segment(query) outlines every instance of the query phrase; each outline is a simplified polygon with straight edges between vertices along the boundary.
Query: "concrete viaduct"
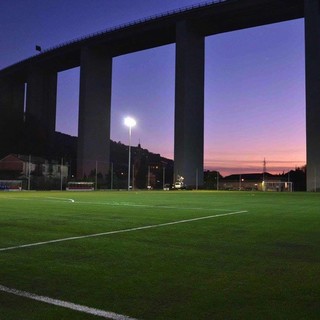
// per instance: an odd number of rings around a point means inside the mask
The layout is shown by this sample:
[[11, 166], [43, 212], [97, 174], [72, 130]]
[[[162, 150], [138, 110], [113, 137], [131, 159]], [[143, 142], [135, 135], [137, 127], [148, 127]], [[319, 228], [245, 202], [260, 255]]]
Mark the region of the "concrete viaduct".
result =
[[26, 122], [31, 117], [37, 119], [50, 135], [55, 129], [56, 98], [57, 88], [57, 72], [80, 66], [80, 89], [78, 143], [78, 175], [88, 174], [95, 166], [95, 161], [109, 162], [110, 118], [112, 74], [112, 59], [117, 56], [173, 43], [176, 45], [175, 100], [175, 123], [174, 146], [175, 173], [184, 176], [187, 185], [195, 185], [197, 171], [199, 186], [203, 181], [204, 82], [204, 41], [206, 36], [305, 17], [306, 88], [307, 171], [307, 191], [320, 191], [320, 12], [320, 0], [216, 0], [211, 2], [138, 21], [66, 43], [8, 67], [0, 71], [0, 118], [8, 114], [15, 115], [15, 119], [23, 117], [25, 89], [27, 86], [26, 101]]

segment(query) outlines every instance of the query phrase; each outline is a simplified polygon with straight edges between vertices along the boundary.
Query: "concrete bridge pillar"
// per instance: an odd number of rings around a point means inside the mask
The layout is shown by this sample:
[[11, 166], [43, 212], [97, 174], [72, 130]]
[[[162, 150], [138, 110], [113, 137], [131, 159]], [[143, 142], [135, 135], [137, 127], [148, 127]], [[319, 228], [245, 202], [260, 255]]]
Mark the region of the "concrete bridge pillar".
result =
[[110, 121], [111, 99], [112, 63], [112, 57], [102, 48], [83, 48], [81, 54], [80, 87], [79, 115], [78, 144], [77, 177], [81, 178], [86, 175], [87, 176], [97, 168], [97, 172], [104, 175], [109, 172], [110, 150]]
[[24, 98], [25, 86], [24, 82], [17, 79], [2, 79], [0, 82], [0, 150], [3, 154], [8, 153], [17, 153], [19, 150], [19, 146], [22, 133], [23, 124], [24, 102]]
[[24, 119], [23, 118], [24, 106], [24, 99], [25, 87], [25, 83], [18, 80], [11, 80], [8, 79], [0, 81], [0, 118], [6, 118], [9, 116], [13, 119], [12, 115], [13, 115], [20, 120]]
[[28, 76], [27, 81], [26, 115], [26, 121], [34, 126], [38, 126], [40, 130], [47, 135], [52, 136], [55, 131], [56, 117], [56, 108], [57, 86], [57, 72], [37, 69], [36, 68], [31, 70]]
[[307, 191], [320, 191], [320, 4], [319, 0], [305, 0], [305, 48], [306, 70], [306, 112], [307, 162]]
[[203, 179], [204, 117], [204, 37], [196, 32], [190, 23], [183, 21], [177, 23], [176, 30], [176, 62], [175, 107], [174, 167], [175, 179], [179, 175], [184, 177], [184, 181], [188, 186], [203, 185]]

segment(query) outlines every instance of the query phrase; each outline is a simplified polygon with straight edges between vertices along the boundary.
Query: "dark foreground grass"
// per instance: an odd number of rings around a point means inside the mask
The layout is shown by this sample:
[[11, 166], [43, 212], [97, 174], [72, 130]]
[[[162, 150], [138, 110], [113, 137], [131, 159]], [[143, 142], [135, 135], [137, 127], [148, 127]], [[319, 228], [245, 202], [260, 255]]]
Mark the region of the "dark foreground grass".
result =
[[[67, 241], [5, 251], [0, 251], [0, 285], [140, 319], [319, 319], [320, 309], [320, 194], [302, 193], [190, 192], [94, 192], [90, 193], [40, 192], [0, 193], [0, 249], [32, 243], [158, 224], [201, 217], [241, 211], [247, 212], [135, 231]], [[31, 300], [0, 291], [0, 319], [38, 320], [49, 319], [99, 319], [99, 317]]]

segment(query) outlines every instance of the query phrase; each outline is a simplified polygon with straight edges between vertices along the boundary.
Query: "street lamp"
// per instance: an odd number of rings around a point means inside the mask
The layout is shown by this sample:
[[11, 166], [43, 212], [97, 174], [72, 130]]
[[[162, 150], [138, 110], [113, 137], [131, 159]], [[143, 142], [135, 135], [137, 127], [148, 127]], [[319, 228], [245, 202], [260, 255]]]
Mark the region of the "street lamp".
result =
[[129, 147], [128, 164], [128, 192], [130, 189], [130, 177], [131, 171], [130, 173], [131, 165], [131, 134], [132, 126], [133, 128], [136, 124], [136, 120], [130, 117], [126, 117], [124, 120], [124, 124], [128, 127], [129, 127]]

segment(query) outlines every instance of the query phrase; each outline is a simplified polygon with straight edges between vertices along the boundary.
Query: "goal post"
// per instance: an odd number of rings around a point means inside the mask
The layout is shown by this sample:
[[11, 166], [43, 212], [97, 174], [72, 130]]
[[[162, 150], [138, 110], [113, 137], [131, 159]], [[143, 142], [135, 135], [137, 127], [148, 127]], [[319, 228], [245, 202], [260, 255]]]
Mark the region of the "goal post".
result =
[[21, 180], [0, 180], [0, 191], [21, 191], [22, 189], [22, 185], [23, 181]]
[[66, 189], [68, 191], [94, 191], [95, 182], [68, 182]]
[[262, 184], [262, 191], [266, 191], [283, 192], [292, 192], [293, 190], [293, 184], [292, 182], [274, 181], [263, 181]]

